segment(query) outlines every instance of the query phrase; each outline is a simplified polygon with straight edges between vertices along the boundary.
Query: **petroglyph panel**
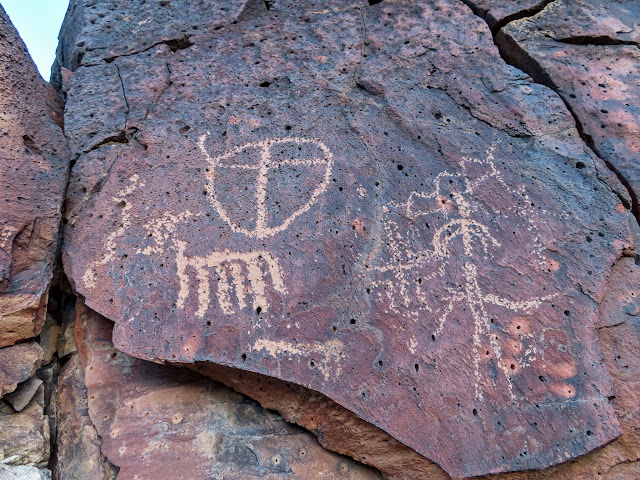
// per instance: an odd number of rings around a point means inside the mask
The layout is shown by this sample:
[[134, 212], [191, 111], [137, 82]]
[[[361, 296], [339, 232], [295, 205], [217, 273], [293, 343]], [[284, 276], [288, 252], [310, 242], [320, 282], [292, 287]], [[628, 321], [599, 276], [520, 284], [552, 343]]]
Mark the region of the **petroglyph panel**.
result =
[[[415, 321], [428, 315], [436, 320], [431, 336], [434, 342], [446, 333], [447, 321], [467, 311], [474, 321], [469, 336], [473, 343], [473, 374], [476, 398], [483, 400], [483, 383], [487, 382], [487, 372], [481, 375], [481, 364], [484, 370], [493, 365], [503, 377], [510, 400], [527, 399], [515, 393], [511, 379], [522, 368], [531, 367], [539, 347], [531, 340], [536, 338], [535, 332], [527, 331], [518, 332], [513, 341], [500, 338], [492, 326], [497, 320], [492, 316], [513, 319], [519, 314], [528, 316], [544, 303], [552, 300], [557, 294], [519, 299], [512, 299], [483, 291], [477, 265], [495, 259], [495, 252], [506, 247], [492, 233], [485, 219], [490, 213], [505, 220], [512, 216], [518, 218], [518, 231], [529, 238], [522, 243], [521, 254], [528, 256], [529, 261], [544, 268], [548, 263], [534, 218], [542, 216], [553, 217], [548, 211], [536, 211], [524, 187], [512, 188], [505, 181], [496, 165], [492, 149], [484, 159], [463, 157], [456, 172], [440, 172], [425, 191], [413, 191], [404, 203], [391, 203], [383, 206], [383, 231], [389, 262], [373, 267], [382, 280], [372, 282], [379, 297], [383, 291], [383, 303], [392, 313], [401, 314], [406, 313]], [[490, 190], [492, 182], [499, 186], [502, 192], [512, 199], [513, 204], [501, 211], [483, 212], [483, 206], [475, 200], [484, 187]], [[457, 279], [448, 267], [457, 260], [462, 261]], [[425, 234], [426, 242], [424, 249], [418, 248], [414, 239]], [[403, 230], [402, 220], [410, 220], [407, 228]], [[490, 389], [502, 383], [493, 379]], [[413, 339], [411, 348], [415, 351], [417, 340]]]
[[[139, 358], [179, 363], [210, 362], [281, 379], [320, 392], [458, 477], [537, 468], [567, 461], [608, 443], [621, 432], [608, 398], [613, 392], [595, 340], [594, 324], [610, 267], [632, 249], [628, 212], [602, 178], [602, 166], [581, 143], [572, 119], [557, 96], [501, 63], [485, 23], [447, 0], [422, 0], [299, 14], [296, 9], [229, 26], [167, 57], [172, 83], [136, 128], [136, 142], [99, 148], [102, 165], [111, 166], [69, 215], [65, 244], [65, 269], [88, 306], [115, 322], [115, 347]], [[125, 86], [134, 77], [124, 64], [119, 68]]]
[[[208, 155], [205, 144], [207, 135], [199, 138], [199, 148], [208, 162], [206, 178], [207, 193], [216, 213], [233, 231], [249, 237], [262, 238], [273, 236], [285, 230], [300, 216], [309, 211], [328, 186], [333, 158], [331, 151], [320, 141], [301, 138], [281, 138], [246, 144], [213, 159]], [[250, 306], [259, 312], [268, 309], [269, 303], [265, 295], [266, 286], [269, 282], [277, 293], [287, 294], [283, 274], [277, 258], [267, 251], [233, 252], [229, 250], [214, 251], [202, 256], [189, 256], [186, 252], [189, 244], [173, 235], [180, 224], [198, 218], [203, 222], [207, 221], [201, 212], [194, 214], [189, 210], [176, 215], [165, 214], [144, 224], [147, 239], [151, 239], [144, 248], [137, 247], [135, 254], [145, 256], [172, 255], [180, 285], [175, 306], [184, 311], [187, 298], [194, 295], [197, 305], [195, 316], [202, 319], [209, 310], [212, 296], [216, 299], [217, 306], [224, 314], [229, 315]], [[301, 177], [297, 169], [306, 169], [304, 181], [308, 181], [313, 175], [313, 170], [320, 169], [318, 185], [308, 194], [308, 198], [280, 223], [271, 226], [267, 225], [270, 214], [267, 203], [267, 191], [270, 172], [294, 166], [295, 178]], [[255, 211], [251, 219], [253, 228], [242, 228], [232, 220], [225, 205], [218, 197], [217, 191], [221, 188], [220, 170], [237, 170], [242, 175], [255, 175]], [[117, 253], [117, 239], [127, 234], [131, 226], [131, 195], [136, 189], [146, 187], [135, 173], [112, 200], [121, 210], [119, 227], [110, 233], [106, 240], [103, 256], [88, 265], [82, 278], [86, 288], [92, 289], [96, 287], [97, 268], [114, 263]], [[195, 273], [196, 285], [191, 288], [190, 272]], [[217, 286], [211, 288], [214, 280]]]

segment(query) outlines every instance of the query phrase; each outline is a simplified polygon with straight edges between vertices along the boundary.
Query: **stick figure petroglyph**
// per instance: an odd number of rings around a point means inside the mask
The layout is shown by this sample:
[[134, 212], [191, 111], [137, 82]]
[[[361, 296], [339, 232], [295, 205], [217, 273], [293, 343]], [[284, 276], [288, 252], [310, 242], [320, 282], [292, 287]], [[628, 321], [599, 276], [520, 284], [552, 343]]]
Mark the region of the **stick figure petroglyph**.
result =
[[[477, 193], [478, 188], [490, 179], [498, 183], [503, 190], [527, 201], [500, 214], [504, 216], [517, 216], [525, 222], [525, 227], [533, 236], [533, 256], [538, 263], [543, 264], [542, 246], [535, 226], [530, 217], [529, 200], [522, 188], [515, 190], [507, 185], [494, 163], [493, 153], [491, 149], [484, 160], [465, 158], [460, 164], [460, 172], [441, 172], [433, 181], [433, 192], [412, 192], [405, 203], [390, 203], [384, 209], [386, 222], [383, 228], [392, 262], [374, 267], [381, 275], [389, 271], [392, 277], [374, 282], [374, 286], [383, 287], [390, 310], [398, 314], [405, 312], [416, 322], [424, 313], [436, 318], [435, 338], [439, 336], [457, 305], [469, 307], [474, 325], [473, 337], [474, 353], [473, 359], [476, 398], [482, 399], [480, 364], [483, 337], [487, 338], [499, 369], [505, 377], [510, 397], [515, 400], [511, 378], [511, 368], [504, 360], [503, 350], [497, 335], [491, 334], [491, 320], [488, 310], [489, 306], [499, 307], [515, 313], [527, 314], [555, 295], [535, 297], [522, 301], [517, 301], [484, 292], [480, 284], [476, 262], [492, 258], [492, 252], [503, 246], [492, 234], [489, 229], [479, 218], [483, 218], [480, 204], [472, 200]], [[444, 293], [436, 298], [430, 296], [425, 286], [428, 281], [445, 280], [449, 278], [445, 270], [459, 241], [462, 248], [461, 280], [455, 286], [452, 282], [443, 289]], [[425, 220], [437, 215], [442, 225], [438, 226], [433, 221], [434, 233], [425, 249], [416, 249], [412, 237], [417, 233], [413, 224], [407, 231], [391, 218], [394, 212], [415, 224], [430, 226]], [[524, 354], [521, 367], [527, 366], [535, 356], [535, 346]], [[469, 172], [470, 166], [480, 166], [482, 173], [473, 179]]]

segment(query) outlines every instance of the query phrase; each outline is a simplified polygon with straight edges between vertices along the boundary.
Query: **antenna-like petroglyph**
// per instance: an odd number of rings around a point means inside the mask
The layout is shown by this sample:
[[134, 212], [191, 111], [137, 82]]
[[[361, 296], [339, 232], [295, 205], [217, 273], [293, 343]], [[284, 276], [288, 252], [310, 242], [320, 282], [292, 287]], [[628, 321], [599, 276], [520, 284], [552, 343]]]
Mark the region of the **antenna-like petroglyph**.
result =
[[[474, 370], [476, 397], [482, 399], [482, 379], [480, 369], [481, 360], [488, 347], [491, 351], [498, 368], [506, 380], [511, 398], [515, 399], [511, 379], [513, 367], [505, 362], [501, 340], [491, 330], [491, 317], [487, 308], [497, 307], [513, 313], [528, 314], [554, 295], [515, 300], [484, 292], [482, 288], [477, 263], [489, 261], [503, 246], [483, 220], [488, 217], [480, 204], [474, 200], [481, 188], [490, 180], [498, 185], [502, 190], [515, 198], [523, 199], [519, 205], [501, 212], [492, 212], [503, 218], [516, 217], [533, 238], [531, 255], [539, 265], [544, 264], [543, 250], [536, 227], [531, 218], [530, 202], [525, 192], [511, 187], [505, 182], [495, 164], [492, 149], [483, 160], [464, 158], [457, 173], [443, 172], [434, 177], [432, 191], [411, 193], [405, 202], [388, 204], [384, 207], [385, 221], [383, 226], [386, 245], [392, 261], [374, 268], [381, 276], [374, 283], [392, 313], [409, 315], [414, 322], [425, 316], [436, 320], [432, 339], [438, 338], [443, 332], [449, 319], [457, 306], [465, 309], [473, 320]], [[521, 367], [527, 367], [535, 357], [535, 346], [522, 346], [527, 355], [522, 355]], [[416, 247], [415, 237], [421, 236], [419, 232], [434, 231], [424, 248]], [[454, 259], [461, 263], [454, 280], [447, 267]], [[410, 220], [408, 228], [399, 220], [394, 220], [394, 215]], [[474, 178], [468, 170], [476, 166], [474, 172], [483, 172]], [[432, 293], [435, 284], [440, 284], [438, 296]]]
[[197, 300], [198, 306], [195, 316], [204, 317], [210, 307], [211, 291], [211, 285], [215, 278], [217, 282], [217, 290], [215, 296], [222, 311], [226, 314], [232, 314], [247, 307], [252, 298], [252, 308], [266, 310], [269, 305], [266, 294], [266, 289], [270, 277], [273, 289], [283, 295], [287, 293], [281, 268], [276, 258], [267, 251], [260, 251], [247, 253], [224, 251], [217, 251], [205, 256], [185, 256], [186, 242], [175, 240], [177, 271], [180, 282], [180, 289], [178, 295], [177, 308], [183, 309], [190, 292], [189, 270], [195, 271], [197, 280]]

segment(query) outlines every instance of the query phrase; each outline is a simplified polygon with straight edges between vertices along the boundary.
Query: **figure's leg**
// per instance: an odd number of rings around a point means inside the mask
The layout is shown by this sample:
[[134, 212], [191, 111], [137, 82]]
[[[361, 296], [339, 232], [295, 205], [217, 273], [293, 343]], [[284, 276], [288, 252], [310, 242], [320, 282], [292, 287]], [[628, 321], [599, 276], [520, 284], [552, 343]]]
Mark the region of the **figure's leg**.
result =
[[180, 309], [184, 308], [184, 304], [189, 292], [189, 281], [187, 269], [189, 265], [188, 261], [184, 255], [184, 251], [186, 246], [185, 242], [181, 241], [175, 241], [176, 253], [177, 275], [179, 279], [179, 287], [178, 298], [176, 302], [176, 307]]
[[273, 286], [275, 290], [282, 294], [286, 294], [287, 292], [284, 282], [284, 279], [282, 271], [277, 259], [270, 254], [266, 252], [262, 255], [262, 260], [266, 265], [271, 277]]
[[206, 266], [199, 266], [196, 268], [198, 285], [197, 296], [199, 305], [195, 315], [202, 318], [206, 313], [209, 307], [210, 301], [210, 288], [209, 281], [210, 283], [209, 273]]

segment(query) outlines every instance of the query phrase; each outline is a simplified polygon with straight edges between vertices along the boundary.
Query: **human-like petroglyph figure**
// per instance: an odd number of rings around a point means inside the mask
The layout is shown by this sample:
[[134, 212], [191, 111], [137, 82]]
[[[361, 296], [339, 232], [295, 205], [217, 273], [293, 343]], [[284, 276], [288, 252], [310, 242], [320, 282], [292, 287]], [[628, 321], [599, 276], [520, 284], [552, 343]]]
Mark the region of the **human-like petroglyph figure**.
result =
[[266, 296], [266, 287], [270, 278], [273, 289], [282, 294], [287, 293], [281, 268], [276, 258], [267, 251], [245, 252], [216, 251], [206, 256], [185, 256], [186, 242], [175, 240], [177, 271], [180, 282], [180, 289], [178, 295], [177, 307], [182, 309], [189, 294], [189, 270], [193, 269], [196, 273], [198, 286], [197, 290], [198, 308], [195, 314], [199, 317], [204, 317], [210, 307], [211, 287], [214, 273], [217, 278], [217, 288], [216, 297], [220, 307], [225, 314], [232, 314], [247, 307], [248, 297], [253, 297], [252, 305], [254, 309], [266, 309], [269, 305]]
[[[267, 238], [285, 230], [300, 216], [309, 211], [328, 187], [333, 165], [333, 154], [325, 144], [315, 139], [292, 137], [269, 139], [240, 146], [214, 158], [210, 156], [205, 146], [207, 135], [200, 136], [199, 146], [210, 166], [207, 176], [207, 187], [208, 197], [216, 211], [220, 216], [233, 230], [254, 238]], [[285, 219], [275, 224], [267, 222], [268, 210], [266, 200], [269, 176], [284, 166], [303, 166], [320, 170], [320, 181], [298, 208]], [[216, 179], [222, 169], [239, 170], [245, 172], [254, 172], [256, 176], [255, 189], [256, 215], [253, 228], [243, 228], [232, 218], [218, 197]], [[281, 159], [276, 149], [298, 152], [303, 151], [301, 155], [286, 155]], [[257, 159], [252, 161], [253, 153], [257, 153]]]
[[[382, 274], [389, 272], [385, 279], [374, 282], [388, 302], [390, 310], [397, 314], [408, 314], [415, 322], [424, 315], [437, 319], [433, 339], [439, 337], [456, 306], [468, 307], [474, 324], [473, 332], [475, 392], [478, 399], [483, 397], [480, 367], [483, 338], [487, 339], [498, 367], [506, 379], [509, 395], [515, 399], [511, 381], [512, 367], [505, 362], [502, 347], [497, 335], [491, 333], [491, 318], [488, 312], [488, 306], [495, 306], [514, 313], [527, 314], [554, 296], [533, 297], [517, 301], [484, 292], [479, 281], [477, 262], [490, 260], [493, 252], [503, 246], [480, 219], [487, 218], [480, 205], [472, 200], [481, 186], [490, 180], [499, 184], [504, 191], [515, 197], [525, 199], [520, 204], [500, 213], [502, 217], [517, 216], [525, 225], [526, 230], [533, 235], [533, 250], [531, 254], [537, 263], [543, 264], [542, 247], [536, 227], [531, 218], [532, 208], [526, 193], [521, 189], [512, 189], [502, 178], [490, 150], [484, 160], [465, 158], [460, 164], [460, 170], [456, 173], [442, 172], [433, 180], [434, 190], [430, 192], [412, 192], [405, 202], [385, 206], [384, 234], [392, 262], [374, 267], [376, 271]], [[456, 243], [462, 241], [462, 265], [455, 283], [445, 269], [452, 258]], [[418, 228], [432, 228], [428, 221], [436, 215], [442, 224], [436, 227], [437, 222], [432, 222], [433, 235], [424, 249], [416, 248], [414, 241]], [[522, 347], [520, 367], [528, 367], [536, 354], [536, 347], [528, 344]], [[434, 298], [429, 291], [435, 281], [447, 284], [442, 295]], [[394, 212], [413, 223], [408, 230], [392, 219]], [[480, 166], [482, 174], [473, 179], [468, 170], [470, 166]], [[416, 340], [412, 339], [410, 349], [415, 350]]]

